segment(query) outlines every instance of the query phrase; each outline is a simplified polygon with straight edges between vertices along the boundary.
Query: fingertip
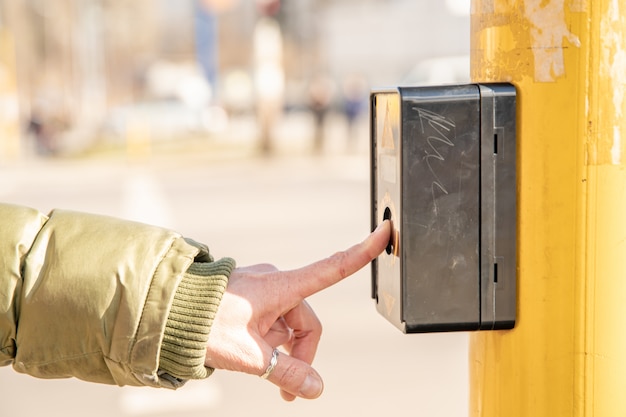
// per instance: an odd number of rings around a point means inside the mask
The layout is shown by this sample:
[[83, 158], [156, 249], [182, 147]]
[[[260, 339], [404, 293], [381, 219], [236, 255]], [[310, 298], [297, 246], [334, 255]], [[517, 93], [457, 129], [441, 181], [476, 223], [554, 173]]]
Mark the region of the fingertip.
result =
[[323, 390], [323, 383], [321, 377], [314, 373], [309, 373], [300, 388], [300, 392], [299, 393], [301, 397], [309, 399], [313, 399], [317, 398], [322, 394]]
[[385, 219], [377, 226], [373, 233], [385, 233], [382, 231], [385, 231], [390, 232], [391, 222], [389, 219]]
[[388, 245], [391, 239], [391, 233], [392, 229], [390, 220], [385, 220], [380, 223], [372, 233], [371, 233], [369, 238], [374, 242], [376, 257]]
[[323, 382], [321, 378], [316, 372], [312, 371], [312, 372], [308, 374], [303, 382], [297, 390], [297, 394], [293, 394], [283, 389], [280, 390], [280, 394], [283, 400], [290, 402], [294, 400], [299, 397], [305, 399], [315, 399], [321, 396], [324, 387]]
[[290, 356], [282, 353], [278, 358], [275, 367], [267, 379], [279, 387], [281, 396], [286, 401], [293, 401], [295, 398], [314, 399], [320, 396], [323, 390], [323, 384], [321, 376], [306, 362], [301, 359]]
[[287, 391], [281, 389], [280, 392], [282, 399], [288, 402], [291, 402], [295, 400], [296, 396], [287, 392]]

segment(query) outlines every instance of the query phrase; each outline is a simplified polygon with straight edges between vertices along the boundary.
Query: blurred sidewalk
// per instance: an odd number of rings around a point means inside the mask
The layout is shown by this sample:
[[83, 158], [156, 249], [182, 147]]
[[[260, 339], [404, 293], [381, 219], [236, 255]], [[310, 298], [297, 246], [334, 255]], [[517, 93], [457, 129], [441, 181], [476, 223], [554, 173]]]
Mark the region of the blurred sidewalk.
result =
[[[162, 154], [185, 153], [220, 158], [256, 156], [260, 151], [260, 131], [255, 114], [228, 115], [216, 122], [216, 126], [203, 133], [186, 132], [172, 133], [164, 135], [154, 131], [158, 127], [149, 128], [145, 126], [137, 128], [127, 127], [125, 135], [118, 135], [114, 138], [105, 136], [91, 148], [86, 150], [87, 156], [127, 153], [129, 157], [145, 158]], [[337, 112], [329, 112], [325, 118], [321, 132], [323, 143], [318, 155], [358, 154], [363, 155], [369, 153], [369, 116], [366, 110], [356, 120], [352, 127], [344, 114]], [[315, 142], [316, 132], [315, 117], [311, 112], [304, 110], [292, 110], [282, 114], [272, 129], [272, 139], [273, 151], [269, 156], [293, 155], [304, 156], [316, 153]]]
[[[282, 269], [295, 268], [327, 256], [360, 241], [369, 232], [369, 158], [365, 141], [357, 151], [348, 151], [340, 119], [328, 126], [335, 138], [320, 156], [309, 153], [305, 125], [293, 118], [281, 125], [279, 150], [274, 157], [261, 157], [254, 154], [254, 142], [194, 139], [157, 143], [141, 152], [129, 154], [124, 147], [108, 149], [79, 158], [33, 158], [0, 167], [0, 197], [3, 201], [27, 205], [46, 211], [55, 207], [106, 214], [161, 225], [208, 244], [216, 257], [233, 256], [241, 266], [269, 261]], [[3, 400], [3, 415], [22, 416], [145, 416], [226, 417], [250, 415], [271, 417], [357, 415], [361, 417], [416, 415], [431, 417], [462, 417], [467, 415], [467, 333], [403, 335], [376, 313], [374, 301], [370, 297], [370, 270], [366, 268], [332, 288], [309, 299], [325, 327], [315, 365], [325, 380], [325, 392], [319, 400], [285, 403], [274, 386], [258, 378], [227, 372], [218, 372], [207, 381], [191, 382], [178, 392], [135, 388], [119, 388], [68, 380], [43, 381], [18, 374], [8, 367], [0, 368], [0, 390]]]

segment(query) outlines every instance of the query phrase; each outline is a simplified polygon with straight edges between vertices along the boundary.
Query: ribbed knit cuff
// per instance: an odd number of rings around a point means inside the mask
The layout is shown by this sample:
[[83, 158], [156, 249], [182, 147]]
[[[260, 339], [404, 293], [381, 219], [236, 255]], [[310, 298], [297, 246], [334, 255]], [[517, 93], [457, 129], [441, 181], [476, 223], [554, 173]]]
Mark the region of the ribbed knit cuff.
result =
[[179, 380], [200, 379], [210, 376], [214, 369], [204, 366], [208, 338], [212, 323], [227, 285], [229, 276], [235, 266], [235, 261], [227, 257], [214, 262], [194, 262], [185, 273], [176, 291], [170, 312], [167, 321], [160, 353], [159, 363], [160, 373], [173, 377]]

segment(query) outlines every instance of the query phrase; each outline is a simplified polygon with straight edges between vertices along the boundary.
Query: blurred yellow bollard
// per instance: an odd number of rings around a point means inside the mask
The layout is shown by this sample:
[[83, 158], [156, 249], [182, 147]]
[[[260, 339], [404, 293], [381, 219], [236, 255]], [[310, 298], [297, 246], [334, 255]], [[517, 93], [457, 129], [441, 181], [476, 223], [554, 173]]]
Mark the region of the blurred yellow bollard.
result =
[[626, 107], [626, 0], [472, 0], [471, 73], [475, 82], [510, 81], [516, 85], [518, 93], [518, 323], [512, 331], [472, 333], [470, 343], [470, 415], [489, 417], [626, 416], [626, 203]]
[[16, 77], [15, 50], [14, 40], [12, 35], [7, 29], [0, 29], [0, 163], [5, 162], [12, 162], [16, 160], [20, 157], [21, 150], [20, 141], [20, 127], [19, 106]]
[[126, 128], [126, 153], [129, 161], [137, 163], [144, 162], [150, 158], [152, 153], [152, 134], [150, 124], [146, 117], [137, 116], [128, 118]]

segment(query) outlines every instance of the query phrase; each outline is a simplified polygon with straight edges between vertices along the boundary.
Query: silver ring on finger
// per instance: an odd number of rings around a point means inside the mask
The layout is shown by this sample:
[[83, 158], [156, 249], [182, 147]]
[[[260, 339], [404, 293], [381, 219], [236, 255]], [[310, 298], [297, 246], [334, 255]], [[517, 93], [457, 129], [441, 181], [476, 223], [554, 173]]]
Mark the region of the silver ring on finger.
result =
[[269, 378], [269, 377], [274, 370], [277, 364], [279, 351], [275, 348], [272, 353], [272, 358], [271, 356], [270, 362], [264, 373], [260, 376], [261, 379], [265, 379]]

